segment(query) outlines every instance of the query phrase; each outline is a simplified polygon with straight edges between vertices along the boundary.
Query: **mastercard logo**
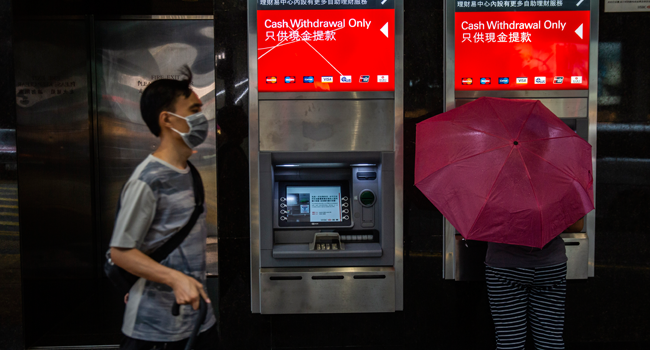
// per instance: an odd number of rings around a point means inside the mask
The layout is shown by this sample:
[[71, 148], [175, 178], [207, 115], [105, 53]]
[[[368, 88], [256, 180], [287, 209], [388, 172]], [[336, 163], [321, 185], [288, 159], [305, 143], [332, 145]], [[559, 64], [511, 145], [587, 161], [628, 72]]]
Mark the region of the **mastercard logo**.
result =
[[273, 76], [267, 76], [266, 79], [266, 83], [269, 84], [276, 84], [277, 82], [277, 77]]
[[473, 79], [471, 78], [462, 78], [461, 81], [462, 85], [472, 85], [473, 83]]

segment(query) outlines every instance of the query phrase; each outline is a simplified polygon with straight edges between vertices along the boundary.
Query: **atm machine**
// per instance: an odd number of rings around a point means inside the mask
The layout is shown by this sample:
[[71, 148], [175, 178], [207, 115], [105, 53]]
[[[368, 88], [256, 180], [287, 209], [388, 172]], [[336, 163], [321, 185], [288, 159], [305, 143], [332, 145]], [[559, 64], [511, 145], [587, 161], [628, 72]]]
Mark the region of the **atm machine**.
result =
[[392, 312], [402, 309], [402, 184], [403, 180], [402, 141], [402, 81], [403, 3], [394, 0], [342, 1], [294, 1], [248, 0], [250, 111], [249, 117], [251, 244], [251, 312], [265, 314], [353, 313]]
[[[445, 111], [450, 110], [484, 96], [506, 98], [539, 100], [577, 133], [591, 144], [594, 184], [596, 175], [597, 81], [598, 61], [598, 1], [591, 0], [539, 1], [459, 1], [445, 0]], [[486, 242], [466, 241], [448, 221], [444, 219], [443, 278], [463, 281], [484, 279], [484, 262], [487, 246]], [[568, 279], [584, 279], [594, 276], [595, 210], [586, 215], [583, 233], [561, 234], [565, 242], [568, 259]]]

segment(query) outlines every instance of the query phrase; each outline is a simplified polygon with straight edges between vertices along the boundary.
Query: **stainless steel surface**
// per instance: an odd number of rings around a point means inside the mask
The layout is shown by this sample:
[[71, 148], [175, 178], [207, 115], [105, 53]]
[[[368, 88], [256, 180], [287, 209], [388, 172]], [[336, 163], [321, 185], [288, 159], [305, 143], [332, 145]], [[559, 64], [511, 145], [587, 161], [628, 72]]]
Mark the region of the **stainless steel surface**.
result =
[[251, 313], [261, 313], [260, 302], [260, 215], [259, 152], [259, 110], [258, 97], [257, 66], [257, 19], [256, 12], [257, 0], [248, 0], [248, 56], [249, 78], [249, 151], [250, 195], [250, 227], [251, 233], [250, 240], [251, 292]]
[[302, 151], [307, 152], [322, 151], [331, 152], [354, 151], [393, 151], [394, 145], [394, 102], [389, 100], [275, 100], [273, 101], [259, 101], [259, 128], [264, 131], [260, 134], [259, 149], [263, 152], [283, 152]]
[[[262, 314], [338, 313], [373, 312], [394, 312], [396, 303], [395, 296], [395, 270], [391, 267], [378, 267], [366, 268], [347, 268], [293, 269], [289, 268], [275, 269], [262, 269], [258, 272], [261, 283]], [[307, 295], [309, 302], [304, 302]]]
[[457, 231], [451, 223], [447, 220], [443, 218], [443, 278], [451, 280], [451, 279], [455, 279], [456, 263], [455, 254], [455, 235]]
[[[560, 118], [588, 118], [588, 98], [534, 98], [540, 101], [550, 110]], [[459, 107], [467, 103], [474, 101], [476, 99], [462, 99], [456, 98], [456, 107]]]
[[[90, 279], [95, 277], [96, 267], [92, 221], [92, 190], [91, 138], [88, 93], [87, 38], [84, 21], [71, 20], [61, 21], [27, 21], [17, 20], [14, 25], [14, 55], [16, 83], [16, 95], [18, 187], [21, 245], [21, 259], [22, 279], [28, 281], [42, 281], [42, 285], [48, 285], [50, 280]], [[23, 284], [25, 303], [36, 303], [34, 296], [38, 292]], [[28, 322], [44, 316], [27, 312], [25, 316]]]
[[[455, 68], [454, 37], [455, 29], [454, 0], [446, 0], [443, 5], [444, 11], [444, 52], [444, 74], [445, 88], [443, 89], [444, 95], [444, 111], [447, 112], [455, 107], [455, 95], [454, 84]], [[447, 219], [443, 217], [443, 269], [442, 273], [444, 279], [454, 279], [455, 263], [454, 255], [455, 241], [455, 229]]]
[[259, 100], [300, 100], [304, 99], [309, 100], [318, 100], [322, 99], [327, 100], [344, 100], [351, 99], [355, 100], [368, 99], [394, 99], [396, 92], [374, 91], [367, 91], [365, 92], [295, 92], [259, 93]]
[[[588, 141], [592, 146], [592, 157], [594, 184], [594, 199], [596, 192], [597, 121], [598, 57], [598, 34], [599, 10], [597, 1], [591, 1], [591, 13], [589, 73], [590, 86], [588, 91], [580, 90], [550, 91], [454, 91], [454, 85], [454, 32], [454, 16], [455, 0], [446, 0], [444, 4], [444, 22], [445, 33], [444, 37], [445, 57], [444, 67], [445, 81], [444, 97], [445, 103], [445, 112], [472, 100], [484, 96], [510, 98], [533, 99], [541, 100], [548, 107], [561, 118], [587, 118], [589, 122], [588, 133]], [[453, 279], [457, 268], [454, 256], [454, 236], [457, 230], [444, 218], [443, 237], [443, 278], [448, 279]], [[594, 277], [595, 245], [595, 210], [587, 214], [585, 222], [585, 228], [589, 242], [589, 254], [587, 260], [589, 277]], [[569, 262], [569, 270], [573, 269], [574, 262]]]
[[[591, 20], [590, 43], [590, 66], [589, 79], [590, 83], [589, 94], [589, 122], [588, 141], [592, 146], [592, 153], [594, 205], [596, 206], [597, 162], [597, 127], [598, 121], [597, 117], [598, 79], [598, 70], [599, 8], [599, 1], [591, 1]], [[586, 224], [586, 230], [589, 242], [588, 273], [588, 277], [594, 277], [595, 259], [595, 239], [596, 229], [595, 225], [596, 217], [596, 210], [594, 210], [587, 215], [585, 222]]]
[[394, 234], [395, 256], [394, 268], [395, 270], [395, 310], [399, 311], [403, 310], [403, 283], [404, 279], [403, 272], [403, 230], [404, 224], [403, 220], [404, 162], [404, 133], [403, 129], [404, 111], [404, 100], [403, 96], [404, 86], [404, 71], [403, 67], [404, 59], [404, 5], [403, 0], [395, 0], [395, 7], [395, 101], [394, 152], [395, 157], [394, 166], [394, 210], [395, 214], [394, 223]]
[[[217, 237], [216, 178], [216, 143], [213, 20], [168, 20], [164, 21], [122, 20], [118, 21], [96, 21], [97, 108], [97, 124], [102, 240], [102, 246], [106, 247], [111, 236], [116, 205], [121, 188], [136, 166], [158, 146], [158, 139], [151, 134], [140, 115], [139, 103], [142, 90], [152, 81], [162, 78], [178, 79], [179, 68], [184, 64], [188, 64], [194, 73], [193, 88], [204, 104], [203, 110], [210, 122], [209, 136], [205, 143], [197, 148], [198, 153], [189, 158], [201, 172], [206, 194], [208, 235], [211, 240]], [[213, 254], [217, 254], [216, 245], [210, 244], [208, 254], [211, 269], [210, 274], [216, 274]]]
[[510, 98], [529, 99], [552, 98], [556, 98], [560, 97], [565, 98], [576, 98], [583, 97], [587, 98], [590, 93], [586, 90], [563, 90], [559, 93], [559, 91], [547, 90], [517, 90], [513, 91], [455, 91], [455, 98], [467, 98], [474, 99], [485, 96], [492, 97]]
[[565, 243], [566, 253], [568, 259], [567, 264], [567, 279], [588, 279], [588, 272], [589, 268], [587, 263], [591, 244], [586, 233], [564, 233], [560, 235], [563, 239]]

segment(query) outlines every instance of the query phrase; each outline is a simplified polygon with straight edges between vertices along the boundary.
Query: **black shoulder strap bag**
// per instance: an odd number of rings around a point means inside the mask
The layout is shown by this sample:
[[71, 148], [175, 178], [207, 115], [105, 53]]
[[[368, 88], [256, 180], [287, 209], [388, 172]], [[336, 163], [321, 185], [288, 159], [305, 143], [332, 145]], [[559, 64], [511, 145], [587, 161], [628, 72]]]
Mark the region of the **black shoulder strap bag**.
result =
[[[183, 242], [195, 225], [199, 217], [203, 213], [204, 207], [204, 189], [200, 175], [194, 166], [188, 161], [187, 163], [190, 169], [192, 175], [195, 204], [194, 210], [187, 224], [160, 247], [148, 256], [158, 263], [163, 260]], [[110, 247], [106, 255], [106, 261], [104, 265], [104, 271], [109, 279], [122, 295], [128, 293], [139, 278], [114, 264], [110, 257]], [[121, 206], [121, 199], [118, 203], [118, 214]]]

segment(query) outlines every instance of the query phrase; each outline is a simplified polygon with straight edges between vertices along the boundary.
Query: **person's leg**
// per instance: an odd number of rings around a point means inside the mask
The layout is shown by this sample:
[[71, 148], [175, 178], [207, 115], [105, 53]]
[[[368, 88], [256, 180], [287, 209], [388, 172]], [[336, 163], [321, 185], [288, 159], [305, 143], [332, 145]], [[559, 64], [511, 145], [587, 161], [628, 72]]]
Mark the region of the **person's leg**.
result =
[[563, 337], [566, 289], [566, 277], [567, 269], [566, 264], [564, 264], [536, 269], [535, 280], [531, 289], [529, 309], [530, 320], [533, 337], [536, 349], [565, 349]]
[[219, 341], [218, 334], [217, 326], [216, 324], [207, 330], [199, 334], [195, 343], [194, 350], [217, 350]]
[[491, 311], [496, 333], [497, 349], [524, 349], [526, 339], [527, 325], [528, 289], [526, 281], [530, 279], [533, 274], [532, 270], [525, 269], [503, 268], [498, 268], [486, 266], [486, 279]]

